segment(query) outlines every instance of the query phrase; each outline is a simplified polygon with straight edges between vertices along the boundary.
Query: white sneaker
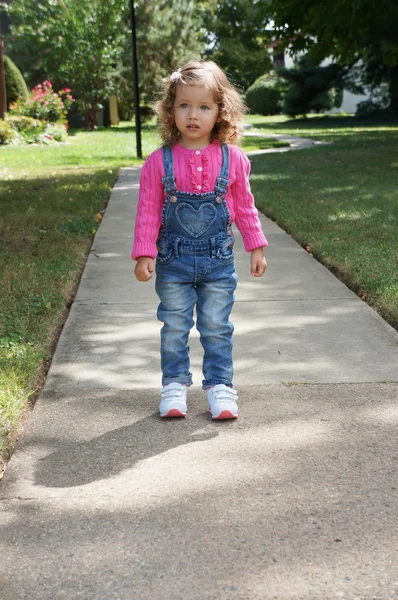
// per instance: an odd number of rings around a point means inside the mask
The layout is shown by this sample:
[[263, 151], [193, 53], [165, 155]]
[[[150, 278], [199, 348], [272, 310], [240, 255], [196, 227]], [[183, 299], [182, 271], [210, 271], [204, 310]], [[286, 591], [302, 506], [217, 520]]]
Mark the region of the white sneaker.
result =
[[237, 391], [223, 384], [219, 384], [209, 389], [208, 388], [207, 397], [210, 411], [212, 415], [212, 419], [232, 419], [238, 417], [238, 407], [236, 403], [238, 396]]
[[172, 382], [162, 388], [161, 395], [161, 400], [159, 409], [161, 417], [185, 417], [187, 413], [187, 388], [188, 387], [176, 382]]

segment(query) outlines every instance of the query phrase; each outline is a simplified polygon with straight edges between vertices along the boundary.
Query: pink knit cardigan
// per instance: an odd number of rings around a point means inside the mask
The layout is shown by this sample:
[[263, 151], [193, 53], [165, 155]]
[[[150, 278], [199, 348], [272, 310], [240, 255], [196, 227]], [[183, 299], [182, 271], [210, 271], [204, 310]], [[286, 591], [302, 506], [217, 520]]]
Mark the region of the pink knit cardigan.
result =
[[[157, 254], [156, 242], [161, 224], [162, 209], [165, 198], [162, 182], [164, 171], [161, 148], [148, 157], [141, 171], [139, 199], [136, 220], [132, 256], [133, 260], [143, 256], [155, 258]], [[249, 185], [250, 162], [242, 150], [235, 146], [230, 145], [229, 185], [225, 196], [231, 218], [231, 222], [235, 222], [243, 239], [245, 250], [248, 251], [269, 245], [263, 233]], [[220, 171], [222, 160], [221, 147], [219, 141], [215, 141], [203, 150], [189, 150], [177, 144], [173, 148], [174, 171], [178, 190], [195, 193], [201, 193], [214, 190], [216, 181]]]

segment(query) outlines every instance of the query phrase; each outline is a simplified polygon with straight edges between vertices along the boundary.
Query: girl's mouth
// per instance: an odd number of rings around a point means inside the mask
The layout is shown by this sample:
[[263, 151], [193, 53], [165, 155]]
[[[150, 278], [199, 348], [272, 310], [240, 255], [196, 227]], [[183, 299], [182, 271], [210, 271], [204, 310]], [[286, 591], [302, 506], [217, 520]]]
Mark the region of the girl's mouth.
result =
[[188, 127], [186, 128], [191, 129], [199, 129], [199, 126], [194, 124], [190, 124], [186, 126]]

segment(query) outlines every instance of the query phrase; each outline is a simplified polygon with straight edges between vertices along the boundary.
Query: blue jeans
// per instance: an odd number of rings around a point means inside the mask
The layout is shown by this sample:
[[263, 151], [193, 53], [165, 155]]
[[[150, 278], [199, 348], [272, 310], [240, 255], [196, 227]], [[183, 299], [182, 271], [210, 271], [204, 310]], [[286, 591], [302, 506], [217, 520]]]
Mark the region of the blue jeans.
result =
[[232, 351], [232, 342], [233, 326], [229, 319], [233, 304], [237, 280], [232, 249], [228, 249], [225, 244], [215, 256], [208, 252], [189, 251], [176, 256], [166, 251], [164, 263], [159, 256], [156, 266], [156, 291], [160, 299], [158, 310], [158, 319], [164, 323], [161, 332], [161, 352], [162, 384], [166, 385], [172, 382], [177, 382], [189, 386], [193, 383], [190, 368], [188, 339], [190, 330], [194, 326], [193, 313], [195, 306], [197, 315], [196, 322], [204, 352], [203, 361], [203, 390], [221, 383], [232, 387], [233, 372]]

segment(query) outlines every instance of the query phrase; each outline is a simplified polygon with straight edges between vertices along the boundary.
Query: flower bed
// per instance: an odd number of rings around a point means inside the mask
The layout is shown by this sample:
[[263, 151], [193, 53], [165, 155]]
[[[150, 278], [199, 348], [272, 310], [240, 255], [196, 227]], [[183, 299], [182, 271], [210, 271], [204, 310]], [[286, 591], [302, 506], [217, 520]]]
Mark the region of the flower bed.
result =
[[42, 143], [46, 144], [66, 141], [68, 124], [67, 119], [67, 112], [75, 100], [71, 97], [70, 88], [64, 88], [58, 92], [54, 92], [51, 82], [47, 80], [33, 88], [27, 99], [22, 98], [11, 104], [9, 112], [5, 120], [0, 120], [0, 144]]

